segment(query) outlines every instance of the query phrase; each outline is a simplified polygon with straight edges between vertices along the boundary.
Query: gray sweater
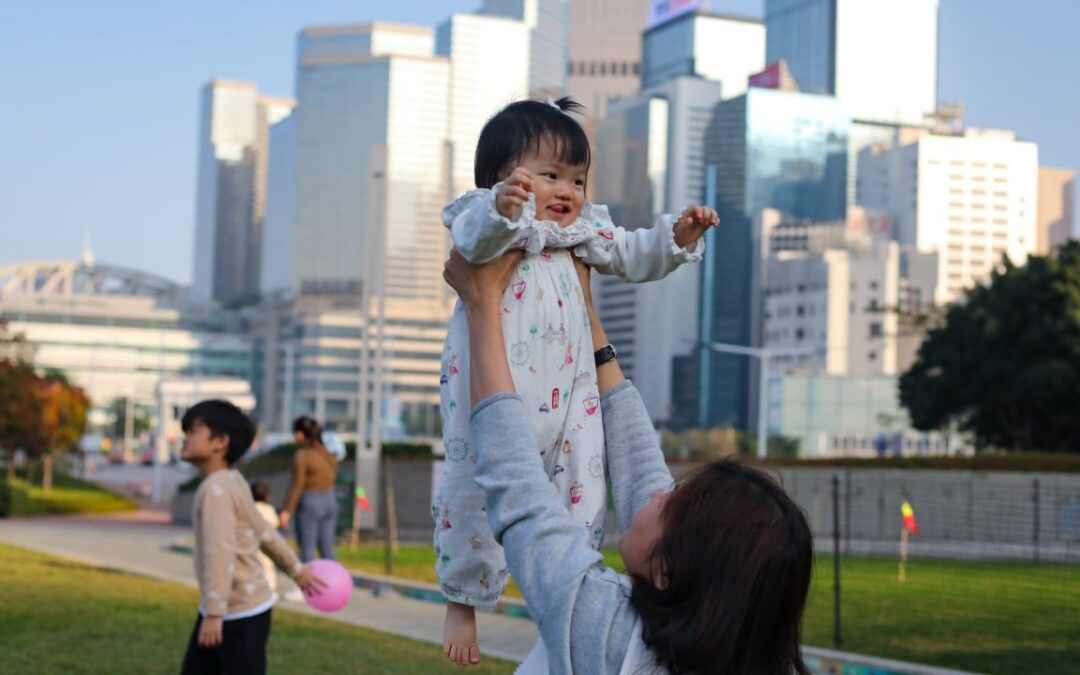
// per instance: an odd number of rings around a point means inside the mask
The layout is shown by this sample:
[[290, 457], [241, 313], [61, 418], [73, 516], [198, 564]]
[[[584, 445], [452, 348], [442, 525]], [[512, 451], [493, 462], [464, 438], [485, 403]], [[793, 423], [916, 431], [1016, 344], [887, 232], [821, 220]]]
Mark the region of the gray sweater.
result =
[[[474, 479], [486, 493], [487, 515], [496, 540], [504, 547], [511, 574], [521, 589], [547, 650], [551, 673], [619, 673], [637, 621], [627, 590], [614, 570], [603, 567], [601, 555], [589, 546], [589, 533], [569, 516], [558, 493], [548, 480], [521, 400], [516, 394], [506, 393], [489, 397], [474, 408], [471, 420], [477, 462]], [[627, 381], [601, 395], [609, 475], [620, 532], [627, 531], [637, 510], [645, 504], [653, 493], [671, 490], [673, 482], [657, 443], [657, 437], [639, 394]]]

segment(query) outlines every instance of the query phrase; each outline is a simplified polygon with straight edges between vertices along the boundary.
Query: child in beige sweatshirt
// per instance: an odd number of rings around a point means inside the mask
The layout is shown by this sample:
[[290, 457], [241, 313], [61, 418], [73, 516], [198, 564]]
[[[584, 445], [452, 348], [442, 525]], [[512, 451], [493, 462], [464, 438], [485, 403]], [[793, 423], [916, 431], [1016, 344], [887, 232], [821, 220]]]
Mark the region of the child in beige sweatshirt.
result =
[[194, 566], [200, 592], [199, 612], [185, 655], [182, 673], [266, 673], [266, 646], [274, 597], [258, 558], [259, 551], [264, 552], [307, 593], [317, 593], [326, 585], [300, 562], [284, 540], [257, 510], [247, 480], [232, 467], [249, 448], [255, 436], [255, 425], [234, 405], [224, 400], [209, 400], [195, 404], [183, 417], [184, 444], [181, 457], [197, 467], [202, 479], [193, 502], [193, 526], [195, 538]]

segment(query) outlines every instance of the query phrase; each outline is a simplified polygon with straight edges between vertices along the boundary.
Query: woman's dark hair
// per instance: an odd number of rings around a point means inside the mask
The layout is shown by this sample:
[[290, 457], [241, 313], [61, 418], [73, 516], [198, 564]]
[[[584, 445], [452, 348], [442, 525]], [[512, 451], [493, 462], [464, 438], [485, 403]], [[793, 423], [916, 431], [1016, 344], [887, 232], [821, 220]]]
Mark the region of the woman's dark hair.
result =
[[251, 482], [250, 484], [253, 500], [257, 502], [268, 502], [271, 493], [269, 484], [264, 481], [259, 481], [257, 482]]
[[229, 445], [226, 451], [225, 459], [228, 465], [232, 466], [244, 455], [251, 445], [256, 435], [256, 424], [236, 406], [229, 401], [217, 399], [201, 401], [187, 410], [181, 419], [181, 428], [186, 433], [191, 427], [200, 422], [209, 429], [211, 436], [228, 436]]
[[520, 161], [531, 152], [539, 152], [543, 141], [552, 143], [559, 161], [572, 166], [585, 166], [587, 170], [592, 161], [588, 139], [580, 124], [567, 113], [581, 113], [583, 106], [569, 97], [562, 97], [552, 104], [534, 100], [519, 101], [508, 105], [490, 119], [482, 129], [477, 144], [474, 163], [474, 177], [477, 188], [492, 188]]
[[662, 508], [663, 531], [651, 554], [666, 583], [659, 589], [646, 579], [635, 577], [630, 602], [643, 621], [642, 638], [660, 663], [672, 673], [748, 673], [778, 675], [810, 675], [801, 657], [799, 641], [802, 616], [811, 579], [813, 555], [812, 536], [804, 514], [773, 478], [764, 472], [728, 459], [703, 467], [679, 483]]
[[296, 418], [293, 422], [292, 428], [294, 433], [299, 431], [309, 443], [322, 443], [322, 427], [314, 418], [305, 415]]

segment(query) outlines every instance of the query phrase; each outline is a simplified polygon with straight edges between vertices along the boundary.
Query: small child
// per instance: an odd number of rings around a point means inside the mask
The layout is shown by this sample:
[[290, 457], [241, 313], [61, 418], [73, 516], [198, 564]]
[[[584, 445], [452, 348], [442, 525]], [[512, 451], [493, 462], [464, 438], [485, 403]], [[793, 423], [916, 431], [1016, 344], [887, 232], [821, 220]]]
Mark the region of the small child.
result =
[[[278, 527], [279, 519], [277, 511], [270, 501], [270, 486], [264, 481], [251, 483], [252, 495], [256, 508], [265, 521], [272, 527], [276, 529]], [[260, 551], [258, 557], [274, 598], [278, 598], [277, 587], [277, 572], [273, 561], [264, 553]]]
[[[662, 215], [653, 227], [629, 232], [612, 224], [607, 208], [584, 200], [591, 155], [586, 134], [571, 114], [582, 107], [567, 97], [556, 101], [521, 101], [509, 105], [489, 120], [479, 136], [475, 157], [476, 188], [446, 207], [442, 214], [456, 250], [470, 263], [486, 263], [515, 248], [526, 253], [503, 297], [502, 316], [507, 351], [516, 390], [525, 401], [545, 469], [572, 516], [587, 530], [596, 549], [602, 544], [606, 504], [606, 460], [595, 365], [615, 356], [609, 345], [592, 345], [589, 322], [573, 257], [577, 257], [600, 272], [634, 282], [662, 279], [684, 263], [701, 259], [703, 233], [719, 221], [714, 210], [703, 206], [689, 207], [679, 215]], [[437, 577], [448, 601], [444, 632], [444, 656], [461, 666], [480, 662], [474, 607], [494, 606], [509, 576], [503, 551], [493, 539], [484, 511], [484, 494], [472, 479], [473, 456], [469, 416], [469, 361], [467, 316], [459, 303], [450, 321], [441, 370], [441, 404], [447, 470], [432, 505]]]
[[266, 673], [266, 645], [269, 635], [274, 598], [257, 556], [260, 550], [268, 554], [305, 592], [317, 594], [325, 585], [309, 568], [301, 564], [287, 544], [256, 508], [249, 485], [242, 475], [232, 467], [250, 447], [255, 435], [255, 425], [234, 404], [223, 400], [205, 400], [190, 408], [181, 419], [184, 438], [181, 458], [198, 468], [203, 481], [195, 493], [192, 518], [195, 538], [194, 566], [200, 592], [199, 614], [190, 637], [182, 668], [183, 675], [214, 673]]

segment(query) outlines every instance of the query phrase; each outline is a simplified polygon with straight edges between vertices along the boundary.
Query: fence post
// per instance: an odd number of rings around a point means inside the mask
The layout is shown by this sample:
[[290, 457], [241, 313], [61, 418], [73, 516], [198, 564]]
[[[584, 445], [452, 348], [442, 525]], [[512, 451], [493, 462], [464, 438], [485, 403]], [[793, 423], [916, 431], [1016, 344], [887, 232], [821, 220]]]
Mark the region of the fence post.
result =
[[1033, 504], [1033, 559], [1035, 563], [1039, 563], [1040, 514], [1040, 481], [1034, 478], [1033, 485], [1033, 494], [1032, 498]]
[[834, 474], [831, 481], [832, 485], [833, 534], [834, 546], [833, 556], [834, 578], [834, 630], [833, 645], [837, 648], [842, 647], [841, 616], [841, 576], [840, 567], [841, 557], [840, 544], [841, 538], [840, 521], [839, 478]]
[[397, 526], [391, 462], [390, 457], [383, 455], [383, 471], [382, 475], [383, 485], [383, 492], [385, 503], [384, 514], [385, 524], [384, 567], [386, 576], [393, 576], [393, 553], [397, 546]]

